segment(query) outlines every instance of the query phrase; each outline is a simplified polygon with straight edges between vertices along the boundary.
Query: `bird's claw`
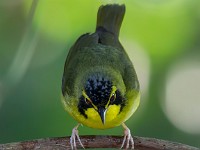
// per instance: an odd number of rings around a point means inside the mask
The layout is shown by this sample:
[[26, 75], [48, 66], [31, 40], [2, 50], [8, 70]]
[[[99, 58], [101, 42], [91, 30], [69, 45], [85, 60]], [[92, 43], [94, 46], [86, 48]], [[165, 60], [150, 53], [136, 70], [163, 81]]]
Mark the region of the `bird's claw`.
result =
[[[130, 144], [131, 145], [131, 149], [134, 149], [134, 141], [129, 128], [123, 123], [122, 125], [124, 129], [124, 138], [121, 146], [121, 150], [124, 146], [125, 149], [129, 149]], [[126, 142], [126, 147], [125, 145]]]
[[76, 150], [77, 149], [76, 142], [76, 138], [77, 138], [81, 146], [81, 147], [85, 149], [82, 143], [78, 134], [78, 129], [77, 129], [79, 125], [77, 125], [77, 126], [73, 128], [71, 137], [70, 138], [71, 149], [73, 150], [74, 148]]

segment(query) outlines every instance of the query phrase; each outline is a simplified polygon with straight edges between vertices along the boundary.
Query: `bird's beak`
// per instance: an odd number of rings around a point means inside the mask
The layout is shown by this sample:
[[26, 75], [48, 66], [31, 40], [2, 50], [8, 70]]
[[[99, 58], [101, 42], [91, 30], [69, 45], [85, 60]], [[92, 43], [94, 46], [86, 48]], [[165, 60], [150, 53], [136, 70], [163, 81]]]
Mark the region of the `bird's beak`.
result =
[[105, 117], [107, 109], [106, 109], [103, 107], [99, 107], [98, 110], [98, 112], [101, 118], [103, 124], [105, 124]]

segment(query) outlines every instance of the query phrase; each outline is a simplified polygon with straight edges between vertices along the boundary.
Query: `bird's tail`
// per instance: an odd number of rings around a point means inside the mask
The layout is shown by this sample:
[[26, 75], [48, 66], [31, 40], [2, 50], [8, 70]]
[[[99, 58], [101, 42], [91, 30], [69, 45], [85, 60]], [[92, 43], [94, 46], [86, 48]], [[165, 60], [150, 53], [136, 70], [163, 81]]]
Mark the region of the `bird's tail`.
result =
[[104, 30], [113, 34], [118, 37], [119, 35], [120, 29], [123, 19], [125, 12], [125, 5], [111, 4], [109, 5], [103, 5], [99, 8], [98, 12], [97, 19], [96, 31], [98, 32], [100, 30]]

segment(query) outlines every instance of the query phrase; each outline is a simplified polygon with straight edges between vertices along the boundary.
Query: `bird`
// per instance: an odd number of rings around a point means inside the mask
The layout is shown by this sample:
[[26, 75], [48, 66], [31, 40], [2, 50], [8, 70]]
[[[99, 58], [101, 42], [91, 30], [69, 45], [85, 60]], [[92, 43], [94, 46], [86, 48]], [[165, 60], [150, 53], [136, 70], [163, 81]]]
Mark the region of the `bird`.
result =
[[61, 91], [62, 91], [62, 102], [66, 111], [79, 123], [73, 128], [70, 140], [71, 148], [76, 150], [76, 137], [83, 148], [84, 148], [78, 133], [78, 129], [79, 125], [83, 125], [97, 129], [106, 129], [121, 126], [124, 128], [124, 135], [121, 147], [127, 149], [129, 148], [134, 149], [134, 141], [129, 128], [126, 126], [125, 122], [129, 119], [139, 106], [140, 100], [140, 86], [138, 78], [132, 62], [119, 40], [119, 35], [121, 26], [125, 13], [125, 4], [106, 4], [99, 7], [97, 15], [96, 29], [94, 33], [87, 33], [80, 36], [69, 50], [65, 63], [64, 68]]

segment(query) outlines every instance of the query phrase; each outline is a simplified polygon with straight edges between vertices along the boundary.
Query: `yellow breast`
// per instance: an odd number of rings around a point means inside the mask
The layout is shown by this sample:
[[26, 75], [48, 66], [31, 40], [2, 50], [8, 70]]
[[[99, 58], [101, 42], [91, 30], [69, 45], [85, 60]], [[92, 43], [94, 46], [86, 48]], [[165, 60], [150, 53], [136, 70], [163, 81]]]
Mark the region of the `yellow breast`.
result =
[[115, 119], [116, 119], [118, 115], [120, 110], [120, 106], [118, 105], [110, 105], [107, 110], [106, 115], [105, 124], [103, 124], [99, 115], [97, 111], [93, 108], [88, 108], [85, 112], [88, 118], [83, 121], [85, 122], [81, 122], [84, 124], [90, 127], [95, 128], [101, 129], [110, 128], [116, 126]]
[[126, 105], [124, 106], [122, 111], [120, 113], [120, 105], [110, 105], [107, 110], [105, 124], [103, 124], [99, 115], [97, 111], [93, 108], [88, 108], [85, 112], [85, 113], [87, 116], [87, 118], [86, 118], [82, 115], [80, 113], [77, 108], [77, 104], [75, 103], [76, 101], [70, 98], [70, 100], [66, 102], [66, 98], [62, 98], [62, 102], [63, 102], [65, 108], [69, 113], [71, 115], [80, 123], [87, 126], [92, 128], [103, 129], [111, 128], [117, 126], [122, 125], [120, 124], [126, 121], [126, 120], [130, 118], [130, 117], [135, 111], [139, 105], [140, 99], [140, 95], [138, 92], [137, 94], [134, 92], [133, 91], [127, 95], [128, 100], [127, 101]]

